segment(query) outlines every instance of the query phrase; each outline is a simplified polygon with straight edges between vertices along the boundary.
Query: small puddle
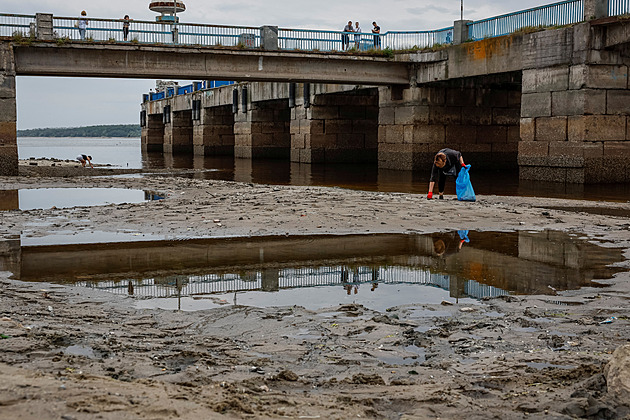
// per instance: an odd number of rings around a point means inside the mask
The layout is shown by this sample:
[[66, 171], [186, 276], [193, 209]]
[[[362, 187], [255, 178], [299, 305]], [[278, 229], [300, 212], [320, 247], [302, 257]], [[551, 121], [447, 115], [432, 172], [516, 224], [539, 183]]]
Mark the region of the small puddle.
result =
[[[46, 244], [46, 238], [23, 237], [0, 242], [0, 271], [11, 271], [14, 279], [70, 284], [133, 297], [135, 307], [173, 309], [192, 311], [231, 305], [244, 305], [262, 307], [299, 305], [311, 310], [354, 303], [379, 311], [407, 304], [438, 304], [444, 301], [470, 306], [482, 298], [513, 294], [554, 294], [583, 287], [605, 287], [593, 280], [610, 278], [623, 268], [610, 266], [624, 260], [622, 249], [599, 246], [576, 236], [554, 231], [534, 232], [490, 232], [460, 231], [427, 235], [399, 234], [327, 236], [228, 238], [177, 240], [155, 240], [141, 237], [137, 232], [124, 232], [113, 238], [116, 242], [97, 241], [95, 236], [68, 244]], [[411, 317], [420, 319], [448, 316], [449, 311], [416, 310]], [[63, 239], [58, 235], [49, 238], [53, 242]], [[132, 241], [118, 240], [125, 236]]]
[[561, 365], [553, 364], [546, 362], [528, 362], [525, 364], [529, 367], [539, 370], [547, 369], [550, 368], [565, 369], [567, 370], [574, 369], [578, 366], [572, 365]]
[[64, 354], [69, 355], [77, 356], [81, 356], [93, 359], [97, 358], [97, 357], [92, 347], [79, 345], [73, 345], [69, 346], [63, 350]]
[[150, 191], [116, 188], [36, 188], [30, 189], [0, 190], [0, 211], [15, 210], [28, 210], [56, 208], [69, 208], [85, 206], [96, 206], [113, 204], [134, 203], [163, 199], [163, 195]]

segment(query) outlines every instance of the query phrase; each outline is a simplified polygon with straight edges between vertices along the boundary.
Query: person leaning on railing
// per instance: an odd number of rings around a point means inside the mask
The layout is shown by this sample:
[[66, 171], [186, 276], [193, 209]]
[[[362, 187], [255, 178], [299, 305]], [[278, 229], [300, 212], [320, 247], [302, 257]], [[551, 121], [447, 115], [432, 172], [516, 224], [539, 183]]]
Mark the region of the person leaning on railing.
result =
[[354, 32], [352, 21], [348, 21], [348, 23], [344, 28], [344, 32], [341, 37], [342, 41], [342, 50], [345, 50], [348, 46], [349, 48], [349, 32]]
[[379, 27], [375, 21], [371, 24], [373, 24], [372, 33], [375, 34], [373, 38], [374, 38], [374, 48], [378, 50], [381, 46], [380, 31], [380, 25]]
[[125, 15], [123, 19], [123, 25], [122, 27], [123, 31], [124, 41], [127, 41], [128, 39], [129, 32], [130, 26], [130, 20], [129, 15]]

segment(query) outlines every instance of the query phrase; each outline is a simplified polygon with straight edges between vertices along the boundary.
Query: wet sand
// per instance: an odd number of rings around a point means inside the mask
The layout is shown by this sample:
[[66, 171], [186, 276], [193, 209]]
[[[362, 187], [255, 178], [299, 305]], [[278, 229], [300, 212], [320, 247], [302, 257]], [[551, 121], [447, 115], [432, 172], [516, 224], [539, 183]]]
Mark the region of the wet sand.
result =
[[[134, 309], [134, 298], [70, 286], [18, 282], [1, 271], [0, 331], [3, 335], [0, 357], [0, 418], [130, 419], [141, 418], [393, 418], [627, 418], [630, 414], [629, 355], [621, 351], [629, 342], [630, 264], [627, 260], [621, 264], [627, 270], [606, 281], [607, 288], [587, 288], [550, 295], [518, 296], [486, 299], [474, 306], [430, 304], [404, 305], [379, 313], [358, 305], [339, 305], [315, 311], [299, 307], [261, 308], [230, 306], [195, 312]], [[625, 257], [630, 259], [630, 219], [618, 215], [630, 209], [630, 204], [523, 197], [479, 196], [476, 203], [457, 202], [453, 196], [429, 201], [422, 195], [353, 191], [336, 188], [273, 186], [155, 176], [127, 178], [88, 177], [82, 167], [71, 172], [0, 178], [2, 189], [69, 187], [108, 187], [150, 190], [166, 194], [167, 200], [93, 207], [0, 212], [0, 234], [37, 237], [70, 231], [137, 232], [178, 238], [281, 235], [435, 232], [461, 229], [503, 231], [550, 229], [579, 234], [606, 247], [624, 247]], [[583, 211], [588, 208], [611, 210], [596, 215]], [[601, 323], [614, 315], [614, 322]]]

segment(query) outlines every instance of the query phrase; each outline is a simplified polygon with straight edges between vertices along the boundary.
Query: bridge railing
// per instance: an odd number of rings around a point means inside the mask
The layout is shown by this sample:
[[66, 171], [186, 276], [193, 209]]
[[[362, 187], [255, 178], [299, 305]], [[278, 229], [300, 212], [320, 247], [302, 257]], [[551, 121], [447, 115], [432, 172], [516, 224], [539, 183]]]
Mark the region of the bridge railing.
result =
[[[278, 28], [278, 40], [279, 48], [283, 50], [328, 51], [341, 51], [345, 48], [363, 51], [376, 48], [398, 50], [430, 47], [436, 44], [446, 44], [452, 42], [453, 26], [443, 29], [428, 31], [390, 31], [383, 34], [373, 34], [369, 32], [356, 33], [337, 31], [314, 30], [282, 28]], [[347, 48], [343, 42], [345, 37], [347, 41]]]
[[569, 0], [560, 2], [494, 17], [473, 22], [468, 25], [468, 33], [470, 39], [475, 40], [506, 35], [525, 28], [532, 27], [558, 26], [571, 24], [580, 22], [584, 20], [584, 4], [583, 0]]
[[[174, 25], [164, 23], [149, 21], [131, 20], [127, 41], [142, 43], [163, 43], [168, 44], [175, 43], [187, 45], [212, 46], [228, 46], [232, 47], [240, 45], [254, 48], [260, 46], [260, 28], [254, 27], [197, 24], [185, 23]], [[105, 19], [87, 18], [86, 38], [96, 41], [124, 41], [122, 19]], [[80, 34], [77, 27], [78, 17], [53, 17], [53, 30], [57, 38], [66, 38], [72, 40], [80, 40]]]
[[630, 0], [609, 0], [609, 4], [608, 13], [609, 16], [618, 16], [628, 14], [630, 14]]
[[31, 30], [34, 30], [35, 20], [35, 16], [16, 14], [0, 14], [0, 36], [5, 37], [10, 37], [19, 33], [20, 34], [27, 37], [31, 34]]
[[185, 23], [177, 25], [178, 31], [178, 42], [182, 44], [206, 46], [240, 46], [251, 48], [256, 48], [260, 46], [260, 27], [231, 26], [215, 25], [191, 24]]
[[454, 27], [450, 27], [428, 31], [391, 31], [386, 33], [383, 38], [383, 48], [389, 48], [393, 50], [402, 50], [416, 48], [424, 48], [431, 47], [437, 44], [448, 44], [452, 43], [453, 37], [453, 33]]

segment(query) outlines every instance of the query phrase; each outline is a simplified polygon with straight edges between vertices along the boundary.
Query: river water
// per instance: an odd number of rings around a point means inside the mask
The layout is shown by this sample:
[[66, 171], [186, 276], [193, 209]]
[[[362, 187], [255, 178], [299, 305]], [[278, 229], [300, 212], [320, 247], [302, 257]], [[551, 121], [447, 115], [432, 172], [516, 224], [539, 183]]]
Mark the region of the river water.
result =
[[[139, 138], [33, 138], [23, 137], [18, 139], [18, 153], [20, 159], [41, 158], [75, 159], [78, 154], [92, 155], [95, 164], [110, 164], [115, 167], [150, 170], [169, 168], [182, 170], [175, 175], [220, 180], [281, 185], [334, 186], [344, 188], [374, 191], [426, 194], [430, 169], [421, 172], [397, 171], [378, 169], [375, 164], [300, 164], [279, 160], [252, 160], [227, 157], [203, 157], [163, 155], [159, 153], [143, 154]], [[476, 171], [473, 163], [471, 178], [476, 193], [483, 195], [512, 195], [627, 202], [630, 198], [630, 184], [611, 184], [585, 185], [524, 181], [518, 180], [518, 171]], [[446, 194], [454, 194], [454, 182], [447, 182]]]

